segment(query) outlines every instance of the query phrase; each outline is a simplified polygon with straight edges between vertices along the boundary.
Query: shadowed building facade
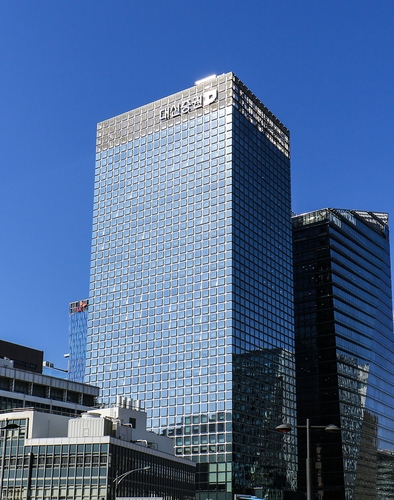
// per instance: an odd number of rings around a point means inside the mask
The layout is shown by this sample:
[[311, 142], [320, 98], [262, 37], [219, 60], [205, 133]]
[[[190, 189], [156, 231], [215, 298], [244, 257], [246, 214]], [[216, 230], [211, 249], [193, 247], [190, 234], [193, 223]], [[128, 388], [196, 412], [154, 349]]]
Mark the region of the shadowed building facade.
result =
[[[315, 430], [311, 433], [312, 479], [314, 492], [320, 494], [321, 500], [366, 500], [388, 498], [387, 492], [393, 489], [393, 471], [389, 472], [394, 450], [394, 400], [392, 304], [388, 219], [388, 214], [355, 210], [325, 209], [293, 217], [297, 389], [297, 413], [299, 425], [304, 425], [308, 417], [313, 425], [336, 424], [342, 431], [337, 435]], [[299, 429], [299, 488], [305, 490], [306, 437]]]
[[197, 499], [232, 500], [234, 493], [248, 493], [280, 500], [284, 491], [295, 489], [296, 450], [293, 441], [284, 446], [274, 428], [283, 420], [295, 422], [294, 354], [289, 131], [233, 73], [198, 81], [190, 88], [98, 124], [90, 291], [85, 381], [102, 387], [102, 401], [109, 406], [119, 397], [138, 399], [147, 411], [151, 428], [161, 434], [174, 437], [176, 454], [197, 461]]

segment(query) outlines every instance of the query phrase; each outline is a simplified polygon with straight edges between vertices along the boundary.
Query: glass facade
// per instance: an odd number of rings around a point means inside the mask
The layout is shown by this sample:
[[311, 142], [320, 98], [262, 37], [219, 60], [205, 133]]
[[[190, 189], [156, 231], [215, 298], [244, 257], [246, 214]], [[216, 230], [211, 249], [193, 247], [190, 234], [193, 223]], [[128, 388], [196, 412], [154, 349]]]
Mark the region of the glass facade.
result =
[[140, 400], [148, 414], [151, 430], [174, 437], [176, 454], [197, 461], [197, 499], [232, 500], [235, 493], [264, 495], [271, 500], [283, 498], [283, 490], [295, 490], [296, 450], [294, 439], [289, 438], [285, 446], [275, 428], [282, 420], [295, 422], [295, 404], [289, 132], [231, 72], [198, 84], [189, 89], [98, 124], [89, 312], [85, 382], [100, 386], [104, 404], [114, 404], [119, 396]]
[[[336, 424], [342, 431], [335, 435], [316, 430], [311, 435], [311, 454], [313, 462], [313, 490], [324, 500], [363, 500], [391, 498], [393, 494], [394, 420], [394, 390], [393, 361], [394, 357], [390, 261], [387, 214], [349, 210], [326, 209], [293, 217], [294, 247], [296, 352], [297, 378], [297, 408], [299, 425], [305, 425], [305, 419], [309, 417], [312, 425]], [[306, 437], [299, 431], [300, 488], [305, 484]]]
[[68, 378], [73, 381], [84, 382], [85, 370], [86, 344], [87, 336], [87, 325], [89, 301], [87, 300], [79, 300], [81, 301], [71, 302], [69, 306], [69, 349]]

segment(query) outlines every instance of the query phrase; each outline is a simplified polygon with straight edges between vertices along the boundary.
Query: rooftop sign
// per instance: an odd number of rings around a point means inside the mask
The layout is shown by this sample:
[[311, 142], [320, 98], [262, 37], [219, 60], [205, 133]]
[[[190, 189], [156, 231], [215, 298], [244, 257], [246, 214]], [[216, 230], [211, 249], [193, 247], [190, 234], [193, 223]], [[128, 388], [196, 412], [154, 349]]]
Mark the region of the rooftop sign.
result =
[[178, 103], [176, 103], [166, 108], [160, 110], [160, 120], [167, 120], [179, 116], [183, 115], [195, 110], [209, 105], [216, 101], [218, 97], [218, 93], [217, 89], [211, 89], [211, 90], [201, 93], [191, 98], [186, 99]]

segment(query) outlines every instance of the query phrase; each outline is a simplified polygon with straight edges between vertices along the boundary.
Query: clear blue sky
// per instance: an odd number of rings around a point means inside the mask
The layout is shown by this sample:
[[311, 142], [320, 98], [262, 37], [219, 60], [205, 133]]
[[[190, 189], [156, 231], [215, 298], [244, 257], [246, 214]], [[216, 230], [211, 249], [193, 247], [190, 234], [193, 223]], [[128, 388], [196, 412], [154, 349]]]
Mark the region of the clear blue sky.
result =
[[207, 75], [233, 71], [291, 131], [293, 195], [293, 209], [298, 213], [326, 207], [353, 208], [394, 213], [393, 181], [394, 139], [394, 2], [387, 0], [275, 0], [247, 0], [138, 0], [3, 0], [0, 5], [0, 167], [1, 171], [0, 194], [1, 234], [0, 295], [1, 338], [46, 351], [45, 358], [61, 367], [67, 366], [62, 355], [68, 351], [68, 303], [88, 296], [96, 123], [193, 85], [194, 81]]

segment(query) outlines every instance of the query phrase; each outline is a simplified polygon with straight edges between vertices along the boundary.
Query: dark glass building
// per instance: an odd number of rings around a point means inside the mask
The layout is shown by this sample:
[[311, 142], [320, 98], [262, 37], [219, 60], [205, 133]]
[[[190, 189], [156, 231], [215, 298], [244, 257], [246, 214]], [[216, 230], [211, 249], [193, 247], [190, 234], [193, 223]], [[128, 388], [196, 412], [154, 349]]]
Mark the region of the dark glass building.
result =
[[41, 374], [43, 371], [43, 359], [44, 354], [43, 351], [2, 340], [0, 340], [0, 359], [8, 360], [12, 361], [12, 367], [18, 370], [22, 370]]
[[190, 88], [98, 124], [86, 370], [85, 381], [101, 387], [103, 403], [111, 406], [119, 396], [140, 400], [148, 414], [150, 428], [159, 433], [174, 437], [176, 454], [197, 461], [197, 499], [232, 500], [235, 493], [248, 493], [271, 499], [282, 499], [283, 491], [295, 489], [296, 449], [291, 439], [285, 446], [274, 427], [284, 419], [295, 422], [294, 350], [289, 138], [289, 131], [232, 72], [198, 82]]
[[[394, 386], [393, 363], [394, 358], [388, 214], [353, 210], [325, 209], [293, 217], [295, 297], [295, 313], [298, 425], [303, 426], [309, 417], [311, 425], [322, 426], [335, 423], [342, 430], [335, 435], [318, 430], [311, 430], [312, 489], [323, 500], [364, 500], [392, 498], [394, 489], [393, 459], [394, 455]], [[299, 428], [299, 488], [305, 490], [306, 435]]]

